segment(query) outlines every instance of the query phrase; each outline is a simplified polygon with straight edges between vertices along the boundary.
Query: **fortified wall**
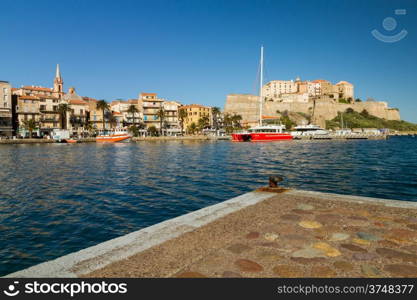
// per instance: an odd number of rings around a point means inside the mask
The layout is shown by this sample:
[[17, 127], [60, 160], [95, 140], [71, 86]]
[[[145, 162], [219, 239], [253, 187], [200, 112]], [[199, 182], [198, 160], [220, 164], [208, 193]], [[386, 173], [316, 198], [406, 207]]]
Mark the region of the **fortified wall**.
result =
[[[389, 120], [400, 120], [400, 114], [397, 109], [389, 108], [387, 102], [373, 102], [369, 101], [363, 102], [357, 102], [350, 104], [337, 103], [321, 100], [317, 100], [315, 104], [315, 110], [312, 122], [324, 128], [326, 120], [330, 120], [336, 117], [338, 112], [342, 112], [351, 107], [354, 111], [361, 112], [365, 109], [368, 113], [377, 117]], [[242, 116], [242, 123], [246, 125], [253, 125], [258, 123], [259, 119], [259, 97], [255, 95], [245, 94], [231, 94], [227, 96], [224, 111], [226, 113], [235, 113]], [[290, 112], [299, 112], [311, 115], [314, 104], [312, 100], [306, 103], [294, 102], [281, 102], [265, 101], [263, 107], [263, 116], [277, 116], [277, 111], [282, 112], [286, 110]]]

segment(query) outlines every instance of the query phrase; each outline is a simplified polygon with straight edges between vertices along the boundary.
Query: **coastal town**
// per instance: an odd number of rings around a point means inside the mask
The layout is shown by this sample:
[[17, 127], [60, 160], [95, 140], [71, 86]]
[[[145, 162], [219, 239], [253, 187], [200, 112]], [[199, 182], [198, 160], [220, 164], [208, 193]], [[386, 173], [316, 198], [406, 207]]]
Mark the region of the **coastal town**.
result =
[[68, 92], [64, 92], [64, 81], [58, 64], [52, 88], [37, 86], [23, 86], [18, 88], [12, 87], [7, 81], [0, 81], [1, 100], [0, 117], [0, 136], [7, 137], [51, 137], [54, 130], [60, 129], [69, 130], [71, 135], [81, 137], [89, 136], [99, 131], [108, 130], [116, 128], [129, 128], [135, 136], [140, 135], [177, 135], [183, 132], [192, 134], [205, 128], [210, 128], [213, 124], [213, 115], [219, 115], [221, 110], [197, 104], [183, 105], [178, 101], [159, 98], [156, 93], [140, 93], [138, 98], [125, 100], [117, 99], [110, 102], [79, 95], [74, 87], [69, 87]]
[[[343, 112], [359, 113], [363, 116], [374, 116], [383, 120], [401, 122], [398, 109], [389, 107], [387, 102], [378, 102], [372, 99], [365, 101], [355, 97], [353, 84], [346, 81], [341, 81], [335, 84], [323, 79], [303, 82], [298, 76], [295, 80], [274, 80], [264, 84], [262, 88], [263, 109], [260, 123], [259, 96], [247, 94], [228, 94], [223, 112], [219, 107], [212, 107], [199, 104], [183, 104], [179, 101], [161, 98], [157, 93], [140, 92], [137, 98], [132, 99], [99, 100], [92, 97], [79, 95], [75, 87], [69, 87], [65, 93], [63, 76], [57, 64], [52, 88], [32, 85], [24, 85], [20, 87], [12, 87], [8, 81], [0, 81], [0, 138], [7, 139], [38, 138], [50, 139], [59, 131], [65, 130], [70, 137], [81, 138], [95, 137], [101, 132], [122, 129], [129, 132], [132, 137], [159, 136], [207, 135], [223, 136], [261, 124], [279, 124], [283, 129], [305, 131], [324, 134], [329, 133], [323, 129], [337, 129], [341, 132], [358, 134], [365, 133], [379, 134], [382, 128], [349, 128], [347, 123], [343, 123]], [[339, 118], [333, 127], [335, 119]]]

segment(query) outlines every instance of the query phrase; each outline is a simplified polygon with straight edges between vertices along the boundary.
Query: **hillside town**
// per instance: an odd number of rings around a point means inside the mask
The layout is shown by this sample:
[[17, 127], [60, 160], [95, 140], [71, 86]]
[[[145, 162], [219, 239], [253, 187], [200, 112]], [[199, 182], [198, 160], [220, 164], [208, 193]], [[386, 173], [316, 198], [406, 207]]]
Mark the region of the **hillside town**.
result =
[[[303, 81], [298, 77], [294, 80], [274, 80], [264, 84], [262, 89], [263, 101], [262, 119], [272, 121], [283, 118], [283, 113], [290, 114], [296, 123], [310, 122], [320, 126], [326, 129], [326, 121], [330, 121], [345, 111], [350, 109], [359, 113], [365, 111], [374, 116], [387, 120], [401, 120], [398, 108], [390, 108], [387, 102], [379, 102], [372, 99], [363, 100], [355, 97], [353, 84], [346, 81], [341, 81], [335, 84], [327, 80], [321, 79], [309, 81]], [[238, 114], [242, 116], [242, 126], [255, 126], [259, 121], [259, 96], [248, 94], [228, 94], [223, 112], [230, 114]]]
[[322, 79], [310, 81], [302, 81], [299, 76], [294, 80], [274, 80], [269, 82], [263, 86], [263, 94], [267, 101], [285, 102], [289, 103], [294, 102], [306, 103], [312, 98], [344, 103], [350, 103], [354, 102], [354, 85], [346, 81], [341, 81], [334, 85], [330, 82]]
[[220, 118], [220, 109], [197, 104], [184, 105], [177, 101], [160, 98], [156, 93], [149, 93], [143, 92], [139, 94], [138, 98], [125, 100], [119, 99], [108, 102], [85, 96], [80, 96], [74, 87], [69, 87], [68, 92], [64, 92], [64, 81], [58, 64], [52, 88], [37, 86], [22, 86], [18, 88], [13, 87], [6, 81], [0, 81], [0, 136], [7, 137], [50, 137], [53, 131], [59, 129], [69, 130], [72, 136], [83, 137], [93, 135], [100, 131], [118, 128], [129, 128], [135, 136], [142, 135], [179, 135], [184, 132], [192, 134], [198, 131], [208, 130], [219, 123], [216, 118]]

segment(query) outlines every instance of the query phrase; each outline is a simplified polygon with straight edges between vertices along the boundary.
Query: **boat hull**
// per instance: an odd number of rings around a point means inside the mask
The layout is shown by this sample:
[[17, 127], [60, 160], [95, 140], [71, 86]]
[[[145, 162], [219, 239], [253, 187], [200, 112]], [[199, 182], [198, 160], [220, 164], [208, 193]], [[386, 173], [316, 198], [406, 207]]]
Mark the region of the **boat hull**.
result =
[[108, 136], [97, 136], [96, 138], [96, 142], [103, 143], [112, 143], [126, 141], [131, 138], [130, 137], [129, 135], [110, 135]]
[[235, 142], [249, 142], [251, 138], [250, 135], [251, 134], [232, 134], [232, 141]]
[[293, 136], [289, 134], [285, 133], [243, 133], [239, 134], [232, 134], [232, 141], [235, 142], [270, 142], [275, 141], [292, 140]]

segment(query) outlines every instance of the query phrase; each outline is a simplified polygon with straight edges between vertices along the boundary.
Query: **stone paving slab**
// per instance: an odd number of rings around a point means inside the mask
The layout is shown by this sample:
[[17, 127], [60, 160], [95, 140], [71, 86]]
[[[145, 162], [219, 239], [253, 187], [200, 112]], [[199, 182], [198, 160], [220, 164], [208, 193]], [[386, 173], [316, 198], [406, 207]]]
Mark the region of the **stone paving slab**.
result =
[[240, 209], [193, 230], [188, 231], [174, 238], [88, 274], [82, 277], [417, 277], [417, 203], [299, 191], [289, 191], [266, 199], [253, 205]]

